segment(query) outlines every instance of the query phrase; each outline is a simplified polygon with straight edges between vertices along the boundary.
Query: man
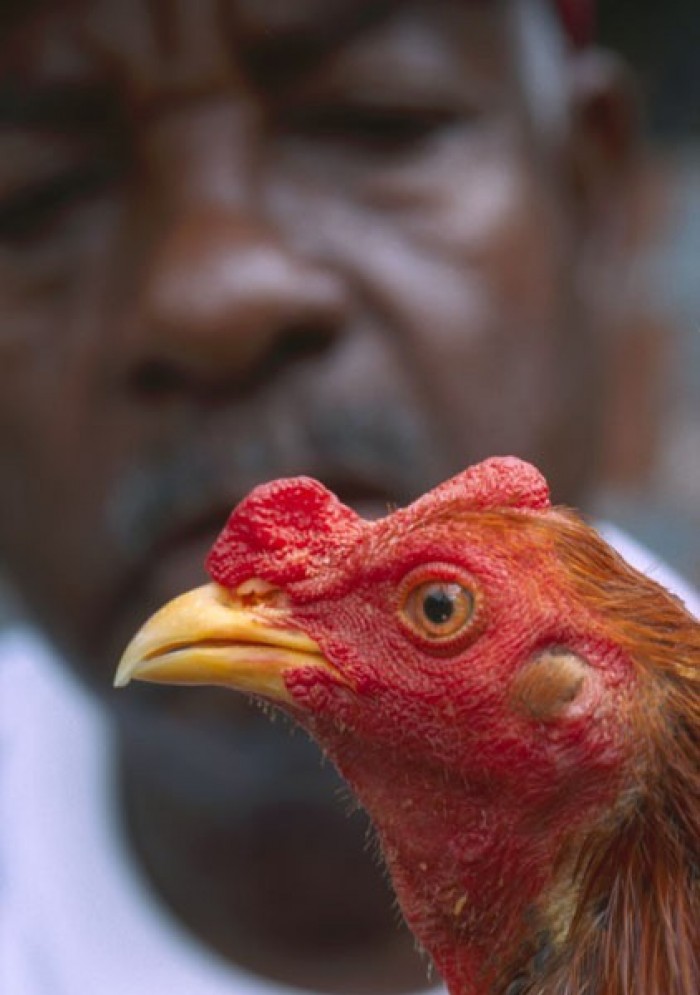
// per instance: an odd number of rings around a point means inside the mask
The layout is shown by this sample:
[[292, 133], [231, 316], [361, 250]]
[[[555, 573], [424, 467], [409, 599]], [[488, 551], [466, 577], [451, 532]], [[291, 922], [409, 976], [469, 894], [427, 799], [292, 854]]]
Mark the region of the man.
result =
[[[396, 929], [386, 886], [363, 850], [364, 822], [333, 803], [333, 778], [302, 738], [263, 722], [234, 696], [139, 687], [116, 696], [109, 683], [122, 646], [151, 610], [198, 579], [204, 554], [234, 502], [262, 479], [303, 472], [320, 478], [365, 514], [378, 514], [487, 454], [511, 452], [533, 460], [549, 475], [557, 500], [581, 503], [594, 480], [605, 429], [610, 329], [638, 165], [632, 110], [615, 63], [578, 49], [590, 4], [446, 0], [163, 0], [22, 3], [7, 15], [0, 59], [0, 313], [2, 460], [0, 539], [7, 568], [53, 648], [24, 633], [5, 640], [3, 678], [7, 714], [5, 849], [6, 991], [16, 994], [261, 991], [286, 986], [331, 992], [395, 992], [427, 984], [409, 939]], [[57, 654], [95, 694], [100, 710], [47, 659]]]

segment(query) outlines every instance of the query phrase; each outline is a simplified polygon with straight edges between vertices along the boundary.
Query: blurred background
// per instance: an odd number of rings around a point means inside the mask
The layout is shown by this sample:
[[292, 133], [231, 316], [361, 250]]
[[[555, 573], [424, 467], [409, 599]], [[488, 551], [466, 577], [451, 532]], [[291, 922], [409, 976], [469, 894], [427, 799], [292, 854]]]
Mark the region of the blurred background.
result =
[[[629, 264], [630, 282], [621, 292], [638, 295], [642, 328], [620, 329], [620, 363], [630, 371], [630, 383], [637, 383], [639, 369], [645, 370], [654, 385], [650, 397], [640, 397], [634, 420], [618, 418], [617, 433], [610, 441], [605, 480], [593, 509], [643, 541], [700, 588], [700, 14], [696, 0], [598, 0], [598, 38], [603, 45], [622, 54], [635, 71], [651, 163], [648, 198], [653, 237]], [[0, 627], [15, 617], [18, 609], [0, 573]]]
[[602, 43], [623, 54], [637, 74], [647, 138], [653, 160], [649, 194], [651, 223], [657, 225], [652, 250], [635, 262], [631, 291], [650, 304], [644, 338], [624, 355], [623, 362], [647, 364], [656, 378], [651, 411], [640, 408], [635, 424], [619, 424], [619, 437], [612, 442], [606, 486], [598, 500], [600, 512], [642, 539], [696, 584], [700, 586], [700, 11], [697, 0], [603, 0], [599, 5], [599, 36]]

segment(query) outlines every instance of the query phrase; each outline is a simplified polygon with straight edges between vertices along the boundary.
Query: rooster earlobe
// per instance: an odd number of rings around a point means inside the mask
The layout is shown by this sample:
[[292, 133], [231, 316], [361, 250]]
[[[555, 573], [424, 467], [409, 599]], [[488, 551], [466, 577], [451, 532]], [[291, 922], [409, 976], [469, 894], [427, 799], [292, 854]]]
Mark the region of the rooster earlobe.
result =
[[516, 457], [506, 456], [491, 458], [470, 467], [436, 488], [429, 497], [441, 504], [445, 502], [457, 502], [470, 510], [513, 509], [540, 511], [551, 507], [549, 487], [545, 478], [534, 466]]

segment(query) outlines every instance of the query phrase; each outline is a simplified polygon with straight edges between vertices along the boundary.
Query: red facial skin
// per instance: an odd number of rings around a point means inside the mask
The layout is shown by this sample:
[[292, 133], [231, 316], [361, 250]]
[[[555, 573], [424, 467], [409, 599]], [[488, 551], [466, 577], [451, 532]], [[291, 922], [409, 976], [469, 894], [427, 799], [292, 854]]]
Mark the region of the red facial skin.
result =
[[[283, 590], [292, 624], [314, 636], [337, 673], [302, 667], [285, 675], [294, 714], [328, 751], [374, 819], [405, 918], [435, 960], [454, 995], [517, 991], [529, 995], [578, 991], [694, 995], [700, 981], [700, 885], [696, 872], [700, 832], [700, 625], [675, 597], [629, 566], [574, 514], [549, 506], [546, 482], [530, 465], [510, 458], [486, 460], [382, 521], [365, 523], [314, 480], [287, 480], [259, 488], [235, 510], [208, 558], [213, 579], [233, 588], [254, 576]], [[473, 612], [442, 642], [416, 624], [407, 593], [426, 580], [456, 582], [471, 593]]]
[[[504, 967], [516, 963], [520, 947], [530, 942], [534, 922], [545, 919], [545, 901], [564, 847], [614, 803], [631, 756], [630, 697], [637, 681], [629, 656], [615, 644], [601, 619], [578, 598], [555, 550], [557, 521], [564, 516], [549, 509], [546, 484], [537, 471], [515, 460], [494, 460], [471, 469], [405, 509], [377, 522], [364, 522], [313, 480], [281, 481], [259, 488], [236, 510], [208, 558], [212, 578], [231, 588], [253, 575], [284, 589], [295, 624], [317, 640], [341, 679], [304, 668], [290, 673], [286, 684], [299, 707], [291, 710], [328, 751], [373, 818], [404, 914], [454, 992], [485, 992]], [[459, 580], [474, 593], [475, 614], [466, 629], [445, 646], [420, 637], [401, 618], [407, 576], [411, 586], [424, 578]], [[547, 648], [565, 648], [586, 663], [586, 675], [576, 697], [551, 721], [540, 721], [516, 707], [513, 697], [514, 680], [527, 663]]]

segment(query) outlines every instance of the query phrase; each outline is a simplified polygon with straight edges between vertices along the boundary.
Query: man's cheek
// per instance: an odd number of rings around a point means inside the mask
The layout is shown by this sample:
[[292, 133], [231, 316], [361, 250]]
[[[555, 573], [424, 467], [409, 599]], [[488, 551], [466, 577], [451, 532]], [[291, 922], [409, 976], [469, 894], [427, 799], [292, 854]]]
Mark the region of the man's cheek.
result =
[[0, 292], [3, 308], [13, 304], [18, 310], [36, 304], [41, 307], [69, 307], [74, 302], [76, 289], [85, 287], [98, 268], [113, 268], [113, 256], [119, 249], [124, 210], [119, 191], [75, 201], [55, 210], [55, 214], [23, 235], [12, 239], [0, 238]]
[[541, 309], [543, 290], [548, 297], [553, 286], [552, 277], [559, 247], [553, 212], [540, 187], [518, 162], [491, 158], [467, 165], [462, 176], [452, 172], [437, 185], [438, 192], [430, 209], [416, 213], [405, 222], [409, 235], [437, 258], [448, 259], [456, 266], [468, 269], [489, 285], [505, 305]]

